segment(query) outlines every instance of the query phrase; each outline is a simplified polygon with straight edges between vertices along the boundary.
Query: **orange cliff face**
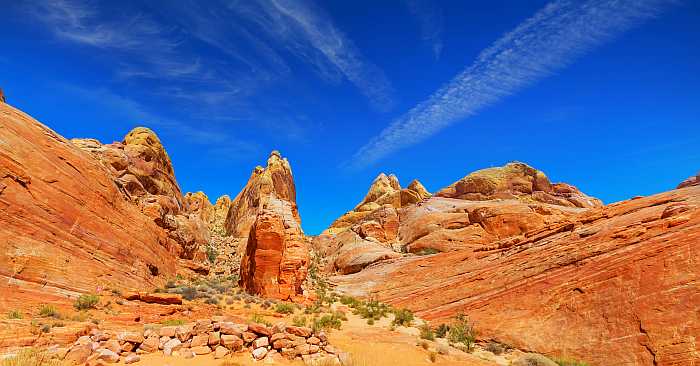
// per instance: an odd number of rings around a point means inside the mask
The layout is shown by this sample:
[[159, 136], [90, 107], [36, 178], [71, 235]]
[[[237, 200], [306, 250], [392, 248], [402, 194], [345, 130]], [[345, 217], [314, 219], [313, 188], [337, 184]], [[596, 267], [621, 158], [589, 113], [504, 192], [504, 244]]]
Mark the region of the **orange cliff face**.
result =
[[[166, 216], [181, 210], [181, 197], [167, 156], [152, 132], [127, 135], [125, 142], [116, 146], [106, 145], [90, 140], [90, 149], [80, 142], [72, 143], [24, 113], [6, 104], [0, 104], [0, 226], [0, 285], [15, 294], [12, 298], [19, 299], [19, 292], [42, 294], [68, 295], [85, 292], [93, 292], [100, 288], [135, 289], [151, 288], [177, 273], [179, 257], [188, 257], [197, 252], [196, 224]], [[151, 153], [157, 154], [158, 161], [150, 165]]]
[[230, 234], [239, 236], [246, 232], [247, 238], [246, 249], [240, 265], [240, 284], [246, 291], [263, 296], [286, 300], [298, 299], [303, 293], [302, 284], [307, 277], [309, 262], [309, 248], [300, 225], [300, 219], [297, 208], [295, 188], [290, 166], [287, 160], [282, 158], [278, 152], [273, 151], [268, 160], [266, 168], [257, 167], [243, 190], [233, 201], [226, 220], [226, 226]]
[[[535, 352], [582, 360], [594, 365], [691, 365], [698, 360], [697, 338], [700, 333], [700, 262], [700, 185], [559, 216], [558, 220], [528, 228], [520, 226], [521, 234], [513, 236], [496, 235], [488, 240], [464, 238], [464, 249], [424, 256], [411, 256], [378, 263], [352, 275], [332, 277], [331, 281], [339, 292], [362, 296], [373, 295], [396, 306], [412, 309], [435, 325], [449, 321], [455, 314], [464, 313], [472, 319], [482, 339], [492, 339]], [[509, 220], [498, 220], [496, 227], [507, 228]]]

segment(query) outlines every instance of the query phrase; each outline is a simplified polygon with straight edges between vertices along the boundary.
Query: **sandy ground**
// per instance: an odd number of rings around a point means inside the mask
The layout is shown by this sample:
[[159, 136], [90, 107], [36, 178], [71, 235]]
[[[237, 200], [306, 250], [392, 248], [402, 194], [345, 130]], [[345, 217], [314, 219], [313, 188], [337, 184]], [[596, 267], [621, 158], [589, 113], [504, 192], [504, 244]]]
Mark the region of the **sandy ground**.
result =
[[[166, 320], [180, 319], [189, 322], [216, 314], [226, 315], [241, 322], [247, 321], [254, 314], [260, 315], [273, 324], [282, 320], [291, 325], [292, 315], [284, 316], [271, 309], [263, 309], [257, 304], [246, 304], [241, 301], [227, 303], [223, 300], [218, 307], [197, 301], [178, 306], [153, 305], [136, 302], [117, 302], [118, 297], [106, 295], [101, 300], [109, 306], [87, 312], [89, 319], [78, 321], [68, 319], [76, 313], [66, 301], [51, 301], [64, 316], [63, 326], [53, 328], [47, 334], [30, 334], [32, 318], [49, 323], [55, 320], [28, 315], [37, 313], [38, 309], [25, 308], [25, 317], [21, 320], [3, 320], [0, 329], [0, 347], [9, 350], [8, 346], [48, 345], [70, 343], [82, 329], [88, 329], [96, 325], [90, 320], [98, 320], [101, 328], [117, 331], [143, 328], [145, 324], [157, 325]], [[348, 318], [342, 325], [341, 329], [329, 331], [330, 344], [351, 354], [356, 366], [366, 366], [403, 365], [407, 366], [430, 365], [507, 366], [515, 355], [496, 356], [478, 347], [472, 354], [465, 353], [454, 348], [445, 346], [439, 347], [437, 343], [446, 341], [428, 342], [427, 350], [420, 346], [419, 330], [414, 327], [391, 327], [392, 316], [376, 321], [374, 325], [368, 325], [365, 319], [352, 314], [351, 310], [340, 304], [334, 304], [334, 308], [344, 310]], [[208, 365], [221, 366], [226, 360], [232, 363], [228, 365], [258, 365], [271, 363], [252, 360], [251, 352], [245, 351], [217, 360], [211, 355], [197, 356], [193, 359], [164, 356], [161, 352], [142, 356], [136, 366], [144, 365], [161, 366]], [[290, 361], [281, 358], [272, 363], [279, 365], [304, 365], [301, 360]], [[447, 355], [438, 353], [438, 348], [448, 349]], [[435, 357], [435, 362], [430, 361], [431, 352]], [[304, 312], [298, 310], [296, 316]], [[37, 338], [45, 340], [37, 343]]]

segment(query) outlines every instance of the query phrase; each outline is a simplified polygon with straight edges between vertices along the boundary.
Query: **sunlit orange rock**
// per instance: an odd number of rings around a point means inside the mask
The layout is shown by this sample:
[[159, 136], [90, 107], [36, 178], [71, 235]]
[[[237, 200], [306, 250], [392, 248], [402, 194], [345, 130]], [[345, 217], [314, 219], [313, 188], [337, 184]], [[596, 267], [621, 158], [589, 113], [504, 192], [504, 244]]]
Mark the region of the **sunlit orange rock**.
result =
[[99, 160], [24, 113], [6, 104], [0, 104], [0, 207], [0, 293], [16, 286], [38, 293], [74, 294], [78, 292], [93, 292], [101, 288], [140, 289], [157, 285], [177, 272], [177, 257], [183, 251], [180, 244], [128, 199], [114, 179], [113, 171]]
[[248, 229], [248, 236], [245, 252], [240, 265], [240, 285], [249, 292], [267, 297], [289, 300], [303, 294], [302, 284], [307, 276], [309, 261], [309, 247], [300, 225], [300, 219], [297, 209], [294, 182], [288, 162], [275, 151], [269, 156], [267, 168], [256, 168], [247, 185], [231, 204], [227, 220], [227, 227], [232, 235], [239, 235], [241, 230]]
[[[593, 365], [692, 365], [697, 359], [697, 338], [700, 333], [700, 264], [700, 185], [586, 210], [534, 228], [524, 228], [523, 234], [501, 238], [475, 239], [480, 244], [475, 247], [470, 240], [463, 240], [464, 249], [427, 256], [415, 256], [380, 262], [355, 274], [332, 277], [337, 291], [360, 296], [372, 295], [399, 307], [408, 307], [437, 326], [462, 311], [473, 320], [481, 338], [492, 339], [535, 352], [581, 360]], [[465, 221], [447, 216], [439, 220], [447, 225], [464, 225]]]

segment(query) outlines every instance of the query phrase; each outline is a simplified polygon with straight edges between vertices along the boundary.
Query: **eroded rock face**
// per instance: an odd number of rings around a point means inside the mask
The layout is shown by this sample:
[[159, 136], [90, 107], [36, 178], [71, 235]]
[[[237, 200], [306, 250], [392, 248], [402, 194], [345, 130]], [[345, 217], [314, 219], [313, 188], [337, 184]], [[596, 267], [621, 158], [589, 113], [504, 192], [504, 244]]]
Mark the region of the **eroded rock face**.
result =
[[204, 255], [199, 247], [209, 241], [209, 233], [206, 220], [211, 205], [205, 195], [200, 192], [183, 197], [174, 175], [174, 171], [171, 161], [157, 135], [149, 129], [138, 126], [127, 134], [123, 141], [104, 145], [94, 139], [71, 139], [73, 144], [90, 153], [106, 167], [126, 198], [137, 204], [143, 213], [148, 216], [159, 226], [167, 231], [170, 237], [180, 244], [179, 256], [190, 259], [197, 258], [202, 259]]
[[300, 218], [297, 210], [294, 183], [289, 164], [276, 150], [270, 155], [266, 169], [257, 167], [246, 186], [231, 204], [226, 223], [229, 233], [236, 237], [242, 230], [248, 229], [248, 236], [244, 254], [240, 266], [240, 284], [246, 291], [263, 296], [287, 300], [293, 299], [303, 293], [302, 284], [306, 278], [309, 262], [309, 247], [300, 225]]
[[469, 200], [518, 199], [527, 202], [539, 202], [565, 206], [585, 208], [598, 207], [602, 206], [602, 202], [598, 199], [587, 196], [571, 185], [563, 183], [552, 184], [544, 173], [522, 163], [514, 162], [502, 167], [484, 169], [472, 173], [436, 193], [436, 197], [455, 198]]
[[300, 223], [296, 202], [296, 190], [289, 162], [281, 157], [278, 151], [273, 151], [268, 159], [266, 168], [256, 167], [244, 188], [233, 201], [228, 212], [225, 225], [228, 233], [235, 237], [247, 237], [260, 209], [264, 206], [269, 197], [273, 197], [289, 202], [295, 219]]
[[[356, 274], [332, 277], [337, 291], [362, 296], [372, 294], [396, 306], [410, 308], [421, 316], [438, 324], [463, 311], [471, 318], [484, 339], [497, 339], [517, 347], [551, 355], [563, 355], [597, 365], [685, 365], [697, 360], [698, 319], [700, 264], [700, 185], [584, 211], [527, 231], [523, 235], [487, 241], [479, 248], [469, 248], [428, 256], [416, 256], [380, 262]], [[446, 215], [438, 221], [461, 226], [464, 222]]]
[[92, 292], [99, 286], [123, 289], [128, 288], [140, 289], [153, 286], [176, 273], [178, 254], [182, 252], [182, 247], [151, 219], [142, 213], [140, 207], [128, 200], [116, 183], [113, 171], [92, 156], [24, 113], [6, 104], [0, 104], [0, 178], [0, 278], [0, 286], [19, 286], [25, 291], [63, 293]]
[[677, 189], [700, 185], [700, 172], [699, 172], [695, 175], [697, 176], [690, 177], [682, 182], [677, 186]]
[[336, 220], [324, 233], [329, 234], [336, 234], [346, 230], [359, 223], [377, 210], [383, 208], [396, 209], [416, 203], [431, 196], [421, 183], [415, 180], [406, 189], [402, 189], [396, 176], [392, 174], [388, 176], [382, 172], [372, 183], [364, 199], [352, 210], [348, 212]]
[[268, 206], [262, 209], [250, 231], [245, 254], [241, 262], [241, 286], [249, 292], [263, 296], [286, 300], [291, 300], [303, 293], [302, 284], [306, 278], [309, 261], [309, 249], [302, 232], [294, 216], [291, 205], [286, 201], [273, 198], [268, 202]]

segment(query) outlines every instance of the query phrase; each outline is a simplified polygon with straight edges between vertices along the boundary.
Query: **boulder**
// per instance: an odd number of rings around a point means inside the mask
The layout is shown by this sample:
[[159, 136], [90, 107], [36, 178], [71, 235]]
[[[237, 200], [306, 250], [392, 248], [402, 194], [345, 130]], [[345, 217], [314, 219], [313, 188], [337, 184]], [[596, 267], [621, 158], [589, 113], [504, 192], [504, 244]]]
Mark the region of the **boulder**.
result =
[[253, 341], [252, 346], [255, 348], [266, 347], [269, 345], [269, 341], [268, 337], [260, 337]]
[[259, 347], [261, 348], [257, 348], [252, 351], [252, 356], [255, 358], [253, 359], [259, 360], [263, 359], [268, 352], [267, 348], [263, 347]]
[[208, 345], [209, 337], [207, 334], [199, 334], [201, 335], [196, 335], [192, 337], [191, 343], [191, 347], [196, 347]]
[[257, 323], [249, 323], [248, 326], [248, 331], [253, 332], [257, 334], [265, 336], [269, 336], [271, 335], [271, 331], [270, 330], [267, 326]]
[[85, 363], [92, 353], [93, 351], [91, 345], [87, 344], [83, 344], [79, 345], [75, 345], [69, 350], [64, 359], [64, 361], [70, 364], [76, 365]]
[[211, 348], [205, 345], [201, 345], [203, 346], [194, 346], [189, 349], [193, 352], [193, 353], [197, 355], [201, 355], [208, 354], [212, 352]]
[[129, 364], [137, 362], [141, 361], [140, 360], [140, 356], [133, 354], [129, 355], [124, 358], [124, 364]]
[[182, 344], [180, 340], [176, 338], [170, 340], [164, 344], [163, 349], [164, 354], [168, 356], [172, 354], [173, 351], [176, 351], [182, 348]]
[[307, 338], [311, 336], [313, 332], [311, 328], [305, 327], [288, 326], [286, 330], [289, 333], [296, 336], [301, 337]]
[[242, 339], [234, 335], [230, 335], [226, 334], [221, 336], [221, 344], [227, 348], [233, 350], [237, 350], [243, 347], [244, 343]]
[[228, 349], [225, 347], [221, 346], [217, 346], [214, 352], [214, 357], [215, 359], [219, 359], [223, 358], [230, 353], [229, 349]]
[[208, 341], [208, 345], [211, 346], [215, 346], [219, 344], [220, 342], [220, 333], [218, 332], [211, 332], [209, 335]]

